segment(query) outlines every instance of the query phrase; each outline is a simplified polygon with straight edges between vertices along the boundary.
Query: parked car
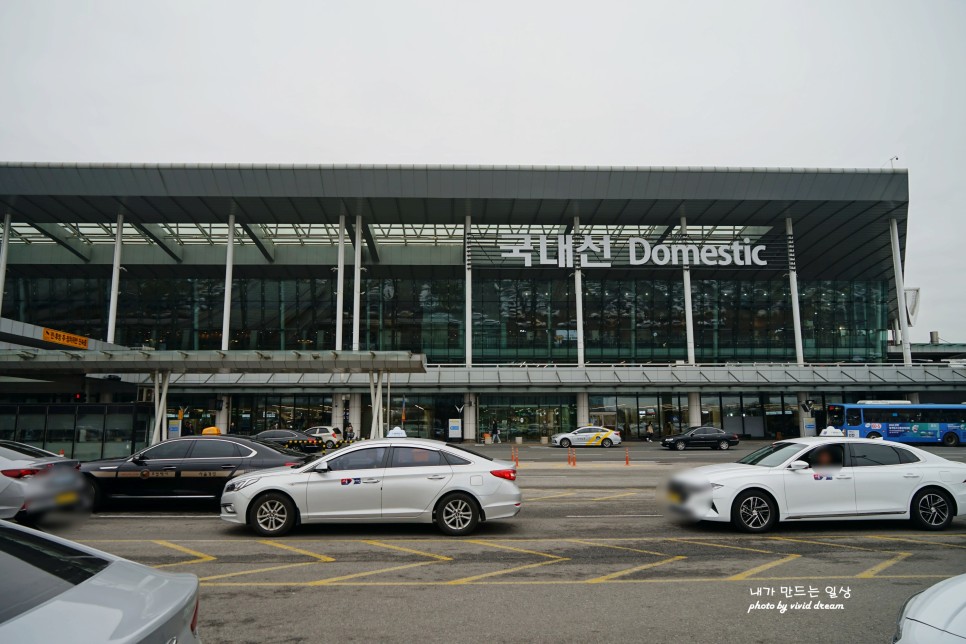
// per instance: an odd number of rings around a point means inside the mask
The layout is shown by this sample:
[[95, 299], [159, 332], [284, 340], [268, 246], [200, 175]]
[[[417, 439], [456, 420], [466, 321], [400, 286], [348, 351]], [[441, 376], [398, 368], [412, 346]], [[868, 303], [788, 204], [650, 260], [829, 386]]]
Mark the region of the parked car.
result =
[[942, 530], [948, 528], [956, 515], [966, 514], [966, 464], [952, 461], [908, 445], [877, 439], [811, 437], [785, 440], [764, 446], [734, 463], [703, 466], [677, 473], [668, 485], [670, 508], [693, 519], [717, 522], [731, 522], [737, 529], [747, 532], [766, 532], [780, 522], [841, 519], [853, 520], [911, 519], [919, 529]]
[[198, 642], [199, 581], [195, 575], [162, 572], [86, 546], [7, 522], [0, 521], [0, 595], [5, 599], [0, 605], [0, 642], [109, 642], [116, 644], [159, 642], [189, 644]]
[[622, 440], [618, 431], [596, 426], [589, 426], [579, 428], [571, 432], [560, 433], [552, 435], [550, 439], [551, 445], [568, 448], [572, 446], [597, 446], [607, 448], [620, 444]]
[[315, 426], [306, 429], [304, 433], [322, 444], [327, 449], [331, 449], [335, 448], [337, 444], [343, 440], [342, 434], [339, 428], [332, 426]]
[[683, 450], [688, 448], [697, 447], [726, 450], [733, 446], [737, 446], [740, 442], [737, 434], [726, 432], [715, 427], [707, 426], [690, 427], [686, 432], [679, 435], [666, 436], [661, 442], [661, 446], [670, 449]]
[[0, 518], [15, 518], [20, 521], [35, 522], [45, 514], [53, 510], [79, 507], [83, 501], [84, 481], [78, 472], [79, 462], [29, 445], [12, 441], [0, 440], [0, 514]]
[[290, 449], [308, 453], [313, 453], [321, 450], [325, 444], [315, 438], [299, 431], [284, 429], [262, 431], [254, 436], [255, 440], [263, 442], [277, 444]]
[[966, 612], [963, 599], [966, 594], [966, 575], [960, 575], [942, 581], [908, 598], [901, 607], [893, 640], [893, 644], [962, 644], [966, 639]]
[[521, 494], [515, 482], [517, 472], [513, 463], [494, 460], [461, 447], [427, 439], [395, 438], [370, 440], [346, 447], [297, 468], [280, 468], [250, 474], [228, 482], [221, 498], [221, 518], [232, 523], [247, 524], [259, 535], [274, 537], [286, 534], [299, 523], [434, 523], [446, 535], [461, 536], [472, 533], [481, 521], [510, 518], [520, 512]]
[[90, 495], [95, 506], [110, 498], [218, 499], [226, 482], [240, 475], [268, 468], [297, 466], [305, 463], [310, 456], [273, 444], [260, 442], [246, 438], [226, 436], [194, 436], [164, 441], [125, 458], [104, 459], [82, 463], [80, 469], [86, 478]]

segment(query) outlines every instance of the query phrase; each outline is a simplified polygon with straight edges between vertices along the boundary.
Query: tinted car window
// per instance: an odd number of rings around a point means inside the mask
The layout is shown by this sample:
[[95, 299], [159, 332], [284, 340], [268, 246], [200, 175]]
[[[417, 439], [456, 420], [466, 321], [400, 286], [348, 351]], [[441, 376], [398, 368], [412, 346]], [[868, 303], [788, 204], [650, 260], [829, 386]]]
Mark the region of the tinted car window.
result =
[[192, 441], [186, 440], [165, 442], [159, 445], [152, 447], [141, 454], [142, 458], [147, 459], [177, 459], [185, 457]]
[[410, 447], [394, 447], [390, 462], [390, 467], [416, 467], [435, 466], [443, 464], [439, 451], [420, 448]]
[[450, 453], [446, 452], [441, 452], [443, 456], [445, 461], [451, 466], [458, 465], [470, 465], [471, 461], [465, 459]]
[[807, 462], [812, 467], [839, 467], [843, 466], [845, 457], [845, 451], [842, 445], [824, 445], [811, 450], [800, 458]]
[[860, 444], [856, 443], [852, 445], [853, 455], [853, 466], [859, 467], [864, 466], [870, 466], [893, 465], [900, 463], [899, 455], [895, 449], [887, 445]]
[[906, 464], [920, 462], [920, 458], [912, 452], [903, 448], [893, 447], [893, 448], [899, 455], [901, 465], [902, 464]]
[[334, 471], [381, 468], [384, 464], [387, 448], [383, 447], [356, 450], [328, 461], [329, 468]]
[[10, 441], [0, 441], [0, 456], [14, 460], [22, 460], [25, 456], [31, 458], [50, 458], [56, 454], [31, 446]]
[[476, 457], [491, 461], [494, 460], [493, 458], [483, 454], [477, 452], [470, 449], [465, 448], [459, 445], [447, 443], [447, 447], [464, 452], [471, 454]]
[[239, 455], [237, 446], [233, 442], [218, 440], [211, 440], [201, 439], [194, 442], [193, 450], [191, 451], [190, 458], [231, 458]]
[[802, 444], [792, 443], [783, 443], [779, 442], [761, 448], [739, 460], [738, 463], [756, 465], [767, 467], [775, 467], [780, 465], [797, 452], [803, 448]]
[[266, 431], [258, 434], [256, 437], [259, 440], [263, 440], [281, 438], [283, 437], [283, 432], [277, 431]]

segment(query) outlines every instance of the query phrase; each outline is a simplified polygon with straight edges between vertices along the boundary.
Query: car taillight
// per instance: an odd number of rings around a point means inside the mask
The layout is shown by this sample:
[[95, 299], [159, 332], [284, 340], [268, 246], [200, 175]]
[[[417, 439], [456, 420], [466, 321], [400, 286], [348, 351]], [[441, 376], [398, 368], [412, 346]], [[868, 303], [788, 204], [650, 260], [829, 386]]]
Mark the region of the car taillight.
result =
[[0, 470], [0, 472], [5, 476], [16, 479], [27, 478], [40, 474], [43, 470], [35, 468], [19, 468], [15, 469], [10, 469]]
[[200, 599], [196, 597], [196, 602], [192, 618], [190, 624], [190, 629], [193, 634], [197, 635], [197, 630], [199, 607]]
[[302, 465], [305, 463], [299, 462], [288, 462], [284, 463], [284, 466], [289, 467], [293, 467]]
[[502, 478], [511, 481], [515, 481], [517, 473], [515, 469], [504, 469], [500, 470], [494, 470], [489, 473], [499, 478]]

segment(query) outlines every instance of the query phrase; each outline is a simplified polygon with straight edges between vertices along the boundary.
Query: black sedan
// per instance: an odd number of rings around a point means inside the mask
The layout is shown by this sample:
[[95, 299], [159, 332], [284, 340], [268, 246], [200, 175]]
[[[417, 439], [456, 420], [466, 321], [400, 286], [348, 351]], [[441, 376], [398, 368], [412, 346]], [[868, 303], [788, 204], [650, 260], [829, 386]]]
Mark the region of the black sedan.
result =
[[253, 437], [259, 441], [277, 444], [290, 449], [308, 453], [313, 453], [323, 449], [324, 442], [304, 433], [298, 431], [285, 429], [277, 429], [260, 432]]
[[690, 428], [683, 434], [664, 437], [661, 442], [661, 446], [670, 449], [683, 450], [687, 448], [698, 447], [726, 450], [739, 444], [738, 436], [733, 433], [729, 433], [715, 427], [700, 426]]
[[130, 457], [98, 460], [82, 463], [80, 468], [88, 483], [94, 506], [110, 498], [205, 499], [218, 499], [227, 481], [236, 476], [256, 470], [284, 466], [296, 466], [304, 463], [311, 457], [282, 447], [245, 438], [223, 436], [198, 436], [167, 440], [143, 450]]

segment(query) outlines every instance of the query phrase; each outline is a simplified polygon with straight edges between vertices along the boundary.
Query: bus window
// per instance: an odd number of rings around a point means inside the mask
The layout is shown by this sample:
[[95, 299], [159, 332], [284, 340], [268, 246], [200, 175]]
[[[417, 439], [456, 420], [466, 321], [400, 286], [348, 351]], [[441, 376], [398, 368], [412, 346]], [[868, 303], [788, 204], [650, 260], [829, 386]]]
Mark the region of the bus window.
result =
[[846, 411], [846, 419], [847, 425], [852, 426], [862, 426], [862, 417], [861, 410], [855, 408], [851, 408]]
[[844, 423], [844, 408], [839, 405], [829, 405], [827, 409], [827, 419], [828, 425], [835, 427], [842, 427]]

